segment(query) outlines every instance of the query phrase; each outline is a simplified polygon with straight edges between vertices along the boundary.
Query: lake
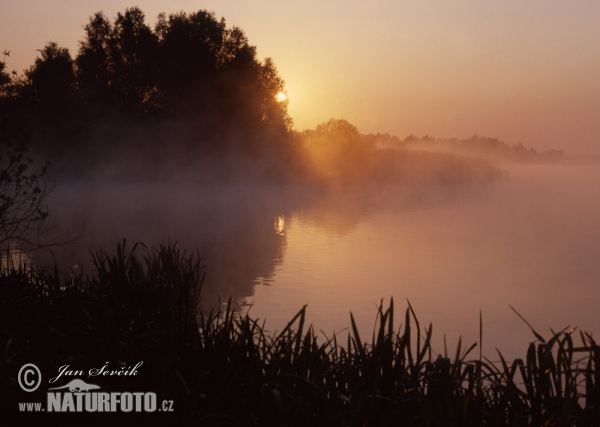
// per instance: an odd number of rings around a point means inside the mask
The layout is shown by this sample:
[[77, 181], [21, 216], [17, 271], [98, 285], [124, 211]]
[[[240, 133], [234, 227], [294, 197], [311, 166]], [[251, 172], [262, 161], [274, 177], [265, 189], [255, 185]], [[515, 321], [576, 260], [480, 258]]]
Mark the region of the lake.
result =
[[544, 336], [568, 326], [588, 331], [600, 331], [600, 166], [510, 166], [508, 177], [498, 182], [457, 186], [411, 186], [400, 189], [364, 188], [341, 192], [315, 191], [282, 186], [236, 185], [148, 184], [94, 185], [83, 183], [57, 186], [48, 204], [60, 227], [83, 231], [84, 235], [76, 244], [56, 250], [57, 259], [69, 266], [75, 263], [88, 272], [93, 271], [87, 249], [113, 251], [116, 243], [126, 237], [130, 248], [136, 240], [151, 246], [169, 239], [203, 256], [208, 270], [202, 298], [206, 309], [232, 296], [234, 308], [265, 320], [268, 331], [280, 330], [305, 303], [310, 323], [330, 337], [333, 332], [346, 336], [352, 311], [364, 339], [370, 340], [378, 304], [394, 298], [396, 324], [401, 323], [409, 300], [423, 327], [433, 322], [433, 349], [443, 353], [445, 334], [449, 353], [453, 354], [460, 335], [467, 346], [478, 340], [480, 310], [483, 318], [483, 353], [496, 361], [496, 346], [507, 358], [524, 357], [528, 343], [535, 338], [525, 323], [509, 308], [511, 304]]

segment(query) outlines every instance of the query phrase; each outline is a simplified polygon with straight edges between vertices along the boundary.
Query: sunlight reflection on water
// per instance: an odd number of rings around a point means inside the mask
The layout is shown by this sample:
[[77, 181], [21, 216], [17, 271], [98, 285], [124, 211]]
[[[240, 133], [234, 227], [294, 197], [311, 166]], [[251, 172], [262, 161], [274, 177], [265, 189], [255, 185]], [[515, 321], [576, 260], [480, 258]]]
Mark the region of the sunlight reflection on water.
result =
[[315, 216], [299, 213], [285, 218], [287, 246], [283, 262], [277, 266], [269, 286], [256, 286], [253, 297], [248, 298], [253, 316], [267, 319], [267, 327], [280, 330], [304, 304], [308, 304], [309, 321], [329, 335], [350, 326], [349, 311], [353, 312], [364, 339], [370, 340], [378, 303], [383, 297], [388, 304], [390, 296], [395, 298], [396, 319], [402, 319], [409, 300], [423, 326], [433, 323], [434, 349], [443, 350], [443, 335], [447, 335], [449, 351], [453, 351], [460, 335], [467, 346], [478, 340], [479, 331], [479, 311], [483, 311], [484, 331], [484, 354], [496, 358], [495, 346], [508, 357], [523, 357], [528, 343], [534, 339], [530, 330], [509, 308], [510, 303], [544, 336], [550, 335], [548, 327], [559, 330], [570, 325], [589, 331], [600, 330], [600, 319], [598, 315], [600, 268], [597, 258], [600, 251], [600, 200], [597, 193], [600, 183], [598, 168], [585, 169], [548, 167], [512, 168], [512, 178], [503, 184], [489, 189], [485, 197], [423, 209], [382, 211], [356, 217], [347, 212], [317, 211]]
[[511, 176], [501, 182], [459, 186], [407, 186], [402, 189], [353, 190], [334, 194], [276, 186], [227, 185], [211, 186], [132, 183], [91, 188], [84, 183], [59, 186], [50, 201], [57, 219], [78, 229], [85, 225], [85, 237], [75, 244], [57, 249], [56, 260], [64, 260], [63, 272], [76, 263], [84, 274], [94, 273], [88, 252], [101, 248], [113, 253], [115, 243], [126, 237], [129, 249], [139, 240], [151, 247], [169, 240], [203, 257], [207, 274], [202, 293], [203, 309], [215, 307], [233, 297], [233, 307], [265, 320], [268, 330], [280, 330], [307, 303], [308, 321], [328, 335], [345, 330], [350, 324], [349, 311], [353, 312], [364, 340], [370, 339], [379, 302], [394, 297], [397, 327], [410, 300], [423, 327], [433, 322], [434, 348], [442, 351], [444, 333], [452, 352], [460, 334], [467, 345], [477, 341], [480, 309], [484, 324], [484, 353], [495, 359], [495, 346], [510, 358], [521, 356], [533, 336], [526, 326], [508, 307], [512, 304], [542, 335], [569, 325], [590, 331], [600, 331], [598, 284], [600, 280], [600, 194], [600, 167], [527, 166], [511, 168]]

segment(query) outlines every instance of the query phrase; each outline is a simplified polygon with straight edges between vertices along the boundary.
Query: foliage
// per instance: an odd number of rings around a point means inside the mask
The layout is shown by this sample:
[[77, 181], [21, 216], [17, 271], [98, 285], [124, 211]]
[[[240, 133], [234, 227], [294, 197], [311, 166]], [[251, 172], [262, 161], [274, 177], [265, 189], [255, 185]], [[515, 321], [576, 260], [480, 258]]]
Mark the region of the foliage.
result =
[[293, 158], [290, 136], [292, 122], [287, 111], [288, 101], [278, 102], [275, 96], [285, 88], [272, 59], [259, 60], [243, 31], [238, 27], [228, 27], [224, 20], [205, 10], [189, 13], [160, 14], [153, 29], [147, 24], [144, 11], [132, 6], [111, 19], [101, 12], [95, 13], [84, 27], [84, 36], [73, 59], [68, 50], [51, 41], [41, 50], [34, 64], [23, 74], [7, 79], [2, 62], [0, 103], [8, 104], [16, 120], [32, 132], [33, 148], [52, 160], [60, 173], [81, 177], [86, 171], [90, 173], [114, 159], [135, 155], [141, 167], [118, 164], [115, 168], [131, 175], [167, 174], [168, 164], [175, 163], [182, 169], [197, 171], [201, 162], [214, 163], [233, 156], [247, 158], [245, 168], [262, 169], [264, 162], [256, 163], [255, 158], [266, 159], [266, 169], [285, 169], [286, 165], [272, 166], [284, 159]]
[[78, 83], [81, 94], [88, 104], [93, 103], [108, 109], [117, 107], [126, 111], [143, 114], [151, 113], [155, 109], [161, 109], [155, 98], [157, 79], [157, 70], [156, 55], [158, 38], [146, 24], [143, 12], [137, 8], [126, 9], [124, 14], [118, 13], [113, 24], [100, 12], [96, 13], [85, 27], [85, 39], [81, 41], [78, 55], [75, 62], [77, 66]]
[[6, 61], [6, 57], [9, 56], [10, 52], [4, 50], [4, 60], [0, 62], [0, 113], [4, 113], [4, 111], [7, 107], [8, 100], [12, 97], [12, 93], [14, 90], [13, 86], [14, 86], [13, 78], [11, 76], [7, 71]]
[[309, 165], [312, 169], [312, 173], [321, 181], [337, 185], [354, 182], [363, 182], [373, 175], [375, 150], [373, 146], [366, 141], [355, 126], [342, 119], [332, 119], [318, 126], [313, 130], [307, 130], [302, 133], [302, 139]]
[[[160, 14], [154, 30], [147, 25], [143, 11], [133, 6], [111, 20], [101, 12], [95, 13], [84, 27], [85, 34], [76, 57], [72, 60], [68, 51], [51, 41], [42, 49], [34, 64], [25, 74], [27, 85], [32, 87], [35, 94], [35, 102], [64, 103], [66, 94], [77, 93], [69, 102], [87, 110], [91, 115], [102, 114], [126, 113], [138, 118], [160, 115], [167, 117], [205, 113], [210, 109], [215, 119], [226, 120], [233, 102], [236, 109], [234, 119], [243, 123], [255, 121], [254, 125], [282, 124], [287, 132], [291, 125], [286, 103], [277, 103], [274, 98], [283, 88], [283, 83], [270, 57], [262, 64], [256, 59], [256, 49], [250, 45], [243, 31], [239, 27], [227, 28], [224, 19], [218, 20], [213, 13], [202, 10], [191, 14], [180, 12], [169, 15]], [[20, 95], [26, 97], [26, 91]]]
[[284, 90], [285, 84], [282, 78], [278, 74], [275, 64], [271, 58], [267, 58], [264, 63], [260, 68], [259, 75], [261, 86], [261, 120], [269, 125], [274, 126], [282, 131], [291, 129], [292, 125], [292, 119], [286, 114], [281, 113], [287, 110], [288, 100], [281, 101], [277, 100], [277, 95]]
[[50, 42], [40, 51], [40, 56], [36, 58], [35, 63], [30, 69], [25, 72], [33, 96], [41, 107], [45, 109], [47, 113], [54, 114], [64, 114], [68, 105], [74, 101], [74, 89], [75, 77], [73, 67], [73, 61], [67, 48], [60, 48], [56, 42]]
[[[599, 376], [600, 348], [589, 333], [579, 333], [581, 343], [575, 344], [576, 331], [565, 329], [546, 339], [532, 329], [537, 341], [529, 345], [525, 358], [508, 363], [499, 353], [499, 363], [472, 354], [478, 343], [464, 348], [460, 340], [454, 353], [436, 355], [431, 346], [433, 326], [422, 327], [409, 303], [400, 327], [396, 330], [393, 299], [387, 308], [380, 304], [375, 328], [369, 343], [363, 340], [351, 313], [347, 338], [319, 336], [305, 322], [306, 306], [301, 309], [280, 333], [269, 334], [257, 319], [232, 312], [230, 303], [223, 311], [203, 313], [196, 311], [204, 269], [198, 256], [189, 256], [170, 245], [147, 251], [141, 259], [123, 243], [117, 247], [116, 255], [95, 254], [96, 273], [90, 277], [76, 272], [62, 280], [56, 272], [41, 272], [14, 266], [0, 269], [1, 343], [6, 350], [0, 368], [7, 393], [10, 402], [19, 400], [15, 376], [22, 363], [36, 363], [43, 372], [54, 372], [66, 363], [85, 370], [109, 362], [131, 366], [143, 359], [143, 375], [130, 379], [98, 378], [104, 391], [154, 390], [160, 398], [174, 399], [177, 412], [164, 415], [164, 422], [210, 426], [249, 425], [383, 426], [392, 425], [436, 426], [596, 426], [600, 423]], [[124, 414], [117, 420], [130, 425], [136, 414]], [[88, 421], [102, 424], [108, 421], [95, 414]], [[154, 422], [162, 414], [151, 414]]]
[[0, 104], [8, 105], [20, 126], [32, 130], [32, 149], [53, 161], [61, 178], [83, 178], [109, 174], [119, 179], [169, 179], [175, 175], [204, 180], [227, 180], [254, 179], [280, 182], [303, 181], [327, 187], [420, 181], [455, 182], [493, 179], [501, 175], [493, 165], [466, 157], [377, 150], [376, 141], [345, 120], [333, 119], [301, 134], [293, 133], [287, 99], [276, 98], [279, 93], [285, 93], [285, 84], [271, 58], [260, 61], [241, 28], [227, 26], [225, 20], [206, 10], [160, 14], [153, 29], [140, 8], [132, 7], [110, 19], [100, 11], [90, 17], [75, 57], [54, 42], [47, 43], [24, 76], [14, 76], [4, 84]]
[[[16, 112], [23, 103], [25, 94], [31, 99], [37, 99], [41, 108], [45, 109], [50, 124], [54, 123], [51, 118], [58, 118], [57, 114], [64, 113], [59, 110], [68, 104], [69, 94], [65, 92], [71, 85], [72, 77], [71, 61], [68, 50], [59, 48], [55, 43], [49, 43], [42, 51], [36, 67], [27, 72], [27, 80], [18, 77], [14, 71], [11, 76], [4, 72], [5, 63], [0, 62], [0, 76], [3, 84], [0, 84], [0, 244], [19, 247], [25, 250], [47, 248], [72, 242], [77, 238], [66, 233], [62, 234], [56, 232], [54, 224], [48, 221], [47, 198], [54, 186], [46, 182], [50, 161], [34, 161], [29, 153], [32, 148], [31, 131]], [[64, 102], [61, 106], [55, 102], [61, 96]], [[37, 159], [41, 157], [39, 151], [33, 146]], [[10, 52], [5, 52], [5, 58]]]
[[355, 126], [343, 119], [332, 119], [311, 130], [305, 130], [300, 136], [306, 168], [314, 179], [322, 185], [335, 187], [360, 184], [375, 183], [382, 184], [415, 183], [419, 182], [443, 184], [478, 181], [487, 181], [499, 178], [504, 174], [488, 161], [447, 153], [435, 153], [407, 150], [399, 150], [378, 147], [371, 135], [361, 135]]
[[10, 75], [4, 70], [6, 69], [6, 65], [4, 61], [0, 61], [0, 88], [7, 84], [11, 82]]

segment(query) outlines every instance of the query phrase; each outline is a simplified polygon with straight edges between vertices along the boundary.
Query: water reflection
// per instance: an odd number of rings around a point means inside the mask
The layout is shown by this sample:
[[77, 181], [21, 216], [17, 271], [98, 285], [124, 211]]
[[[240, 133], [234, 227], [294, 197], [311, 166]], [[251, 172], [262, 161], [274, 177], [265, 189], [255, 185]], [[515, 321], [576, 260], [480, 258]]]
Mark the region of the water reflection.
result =
[[453, 195], [421, 194], [423, 203], [411, 203], [412, 197], [356, 209], [354, 213], [358, 223], [350, 233], [325, 233], [320, 218], [327, 218], [327, 230], [344, 230], [349, 219], [327, 216], [289, 221], [285, 262], [276, 269], [274, 286], [255, 288], [253, 315], [267, 321], [267, 329], [282, 330], [292, 314], [308, 303], [308, 320], [330, 335], [349, 327], [349, 311], [353, 313], [363, 337], [370, 340], [377, 303], [383, 298], [394, 297], [401, 313], [409, 300], [424, 325], [434, 322], [434, 349], [442, 350], [444, 333], [453, 351], [460, 335], [468, 345], [478, 340], [479, 312], [483, 311], [485, 348], [484, 354], [497, 359], [495, 348], [499, 347], [507, 358], [522, 357], [528, 343], [534, 339], [529, 329], [509, 308], [509, 304], [515, 307], [545, 336], [550, 335], [548, 327], [559, 330], [569, 325], [592, 331], [600, 329], [597, 308], [600, 302], [597, 284], [600, 279], [600, 200], [596, 194], [600, 183], [600, 169], [575, 169], [561, 166], [512, 169], [512, 178], [498, 185], [488, 186], [483, 193], [480, 188], [456, 190]]
[[[207, 185], [152, 183], [99, 184], [87, 183], [64, 183], [57, 186], [49, 201], [52, 213], [61, 231], [83, 229], [84, 236], [76, 244], [55, 248], [54, 258], [41, 254], [35, 255], [42, 264], [59, 263], [59, 270], [69, 274], [74, 264], [80, 273], [94, 272], [89, 253], [102, 249], [111, 253], [117, 242], [126, 238], [131, 248], [136, 241], [150, 247], [170, 241], [189, 251], [198, 251], [206, 265], [206, 278], [202, 301], [204, 308], [214, 307], [231, 297], [234, 308], [238, 309], [252, 299], [256, 284], [271, 284], [276, 268], [284, 259], [290, 225], [295, 222], [315, 225], [316, 232], [334, 237], [352, 234], [364, 218], [376, 212], [387, 209], [407, 211], [452, 203], [474, 197], [475, 191], [470, 190], [469, 197], [465, 197], [464, 187], [432, 192], [422, 187], [375, 189], [368, 187], [345, 192], [309, 191], [303, 188], [282, 186], [238, 185]], [[306, 256], [320, 256], [316, 253]]]
[[[437, 205], [456, 198], [445, 193], [443, 199], [414, 189], [373, 191], [372, 187], [333, 193], [286, 186], [232, 185], [207, 185], [146, 183], [104, 184], [58, 184], [49, 201], [60, 232], [83, 229], [83, 237], [74, 244], [55, 248], [52, 258], [43, 253], [35, 255], [41, 265], [51, 265], [57, 260], [60, 271], [71, 276], [75, 265], [76, 274], [94, 273], [90, 253], [101, 249], [110, 253], [123, 238], [127, 239], [129, 249], [138, 241], [150, 248], [169, 241], [188, 251], [197, 251], [206, 266], [206, 279], [202, 294], [202, 305], [204, 309], [214, 308], [231, 298], [234, 309], [240, 309], [251, 301], [257, 285], [272, 285], [276, 268], [284, 261], [290, 228], [294, 222], [314, 225], [315, 233], [337, 237], [352, 234], [364, 218], [383, 209], [409, 210], [428, 205]], [[306, 257], [319, 257], [320, 253], [314, 252]]]
[[[462, 333], [465, 341], [476, 341], [479, 310], [484, 310], [485, 326], [503, 337], [498, 346], [505, 349], [511, 337], [503, 331], [518, 329], [520, 339], [528, 340], [529, 332], [507, 307], [512, 303], [542, 329], [557, 315], [544, 313], [561, 313], [552, 324], [558, 330], [574, 320], [587, 329], [581, 316], [591, 316], [590, 307], [600, 302], [590, 283], [600, 278], [597, 256], [600, 251], [600, 206], [594, 191], [600, 184], [600, 173], [592, 174], [592, 184], [565, 169], [513, 169], [511, 178], [501, 183], [452, 186], [412, 186], [401, 188], [365, 188], [333, 193], [282, 186], [227, 185], [215, 186], [131, 183], [112, 186], [83, 184], [59, 185], [49, 202], [52, 212], [63, 227], [84, 228], [85, 237], [73, 245], [57, 248], [55, 255], [61, 271], [68, 272], [76, 263], [79, 274], [93, 272], [88, 250], [112, 251], [118, 241], [126, 237], [130, 248], [137, 240], [150, 247], [172, 240], [187, 251], [198, 251], [206, 265], [206, 280], [202, 295], [202, 306], [205, 310], [226, 304], [230, 296], [235, 310], [250, 310], [253, 315], [267, 320], [267, 328], [280, 329], [307, 302], [310, 321], [328, 333], [348, 327], [348, 312], [352, 310], [368, 338], [379, 298], [409, 299], [425, 323], [432, 321], [440, 336], [449, 331], [448, 343], [455, 342]], [[546, 307], [540, 312], [541, 299]]]
[[206, 279], [202, 294], [202, 304], [205, 309], [214, 308], [231, 298], [233, 307], [238, 310], [253, 293], [256, 283], [270, 283], [276, 266], [283, 261], [286, 244], [286, 216], [293, 204], [285, 189], [276, 186], [268, 188], [249, 185], [203, 186], [164, 184], [144, 184], [96, 185], [82, 184], [58, 185], [49, 202], [60, 228], [84, 229], [84, 236], [72, 245], [55, 248], [53, 258], [44, 253], [36, 254], [40, 264], [51, 265], [56, 258], [60, 270], [68, 275], [74, 264], [79, 272], [93, 273], [93, 266], [89, 253], [102, 249], [111, 254], [118, 242], [126, 238], [128, 248], [132, 248], [135, 242], [140, 242], [148, 248], [156, 247], [159, 243], [176, 242], [179, 247], [202, 257], [205, 265]]
[[283, 235], [285, 232], [285, 216], [283, 215], [279, 215], [275, 217], [274, 226], [274, 228], [275, 232], [279, 235]]

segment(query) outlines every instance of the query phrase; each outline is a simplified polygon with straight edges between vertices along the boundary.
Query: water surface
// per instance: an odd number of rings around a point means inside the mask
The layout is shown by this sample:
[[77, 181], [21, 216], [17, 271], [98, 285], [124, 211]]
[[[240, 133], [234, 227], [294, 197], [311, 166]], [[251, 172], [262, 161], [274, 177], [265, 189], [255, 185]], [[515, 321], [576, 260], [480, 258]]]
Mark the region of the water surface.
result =
[[436, 349], [443, 351], [442, 337], [446, 334], [449, 351], [454, 351], [459, 335], [468, 345], [478, 340], [480, 309], [483, 317], [484, 353], [494, 358], [496, 346], [509, 357], [524, 356], [527, 344], [535, 337], [508, 305], [514, 306], [542, 335], [550, 336], [550, 327], [557, 331], [570, 325], [589, 331], [600, 331], [600, 191], [600, 170], [594, 166], [525, 166], [511, 168], [510, 179], [482, 188], [464, 188], [448, 200], [404, 209], [398, 206], [366, 213], [353, 223], [349, 212], [323, 216], [297, 212], [285, 218], [286, 249], [282, 263], [276, 266], [272, 280], [256, 288], [254, 294], [248, 301], [252, 303], [251, 314], [266, 319], [273, 329], [281, 329], [293, 311], [308, 303], [309, 320], [326, 333], [339, 332], [350, 325], [349, 311], [353, 312], [363, 334], [370, 338], [379, 301], [393, 296], [399, 323], [409, 300], [423, 324], [433, 323]]
[[280, 330], [304, 304], [308, 304], [309, 321], [326, 334], [346, 334], [351, 310], [365, 339], [370, 338], [379, 301], [394, 298], [397, 324], [401, 322], [409, 300], [423, 325], [433, 322], [435, 348], [442, 353], [445, 334], [450, 352], [454, 351], [459, 335], [467, 345], [478, 340], [480, 310], [483, 317], [484, 353], [494, 359], [496, 346], [508, 357], [522, 357], [533, 335], [508, 305], [515, 307], [544, 336], [569, 325], [590, 331], [600, 331], [600, 291], [600, 168], [596, 166], [511, 166], [509, 177], [499, 182], [456, 186], [411, 185], [399, 189], [374, 187], [332, 192], [318, 191], [275, 185], [213, 185], [137, 183], [59, 185], [48, 202], [60, 226], [83, 231], [84, 237], [74, 245], [58, 249], [55, 257], [67, 267], [76, 264], [88, 272], [94, 270], [87, 249], [113, 251], [116, 243], [126, 237], [130, 248], [137, 240], [150, 247], [169, 240], [190, 251], [196, 250], [207, 266], [207, 276], [203, 292], [203, 307], [209, 308], [232, 297], [235, 308], [266, 320], [268, 330]]

